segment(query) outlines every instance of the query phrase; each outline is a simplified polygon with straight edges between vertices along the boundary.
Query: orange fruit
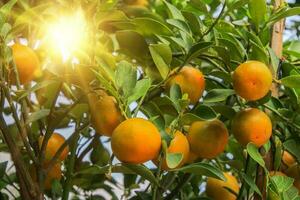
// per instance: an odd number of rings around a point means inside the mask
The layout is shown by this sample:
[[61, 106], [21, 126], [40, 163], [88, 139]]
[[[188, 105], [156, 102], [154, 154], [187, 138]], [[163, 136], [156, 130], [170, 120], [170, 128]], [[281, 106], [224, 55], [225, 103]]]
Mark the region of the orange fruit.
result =
[[54, 180], [58, 180], [59, 181], [61, 179], [62, 175], [61, 169], [61, 165], [60, 163], [56, 163], [49, 171], [46, 175], [45, 183], [43, 184], [45, 184], [45, 188], [46, 190], [50, 190], [52, 185], [52, 183]]
[[285, 172], [289, 177], [294, 178], [294, 185], [300, 192], [300, 168], [298, 164], [294, 164], [294, 165], [288, 168]]
[[198, 156], [194, 153], [191, 151], [189, 151], [189, 153], [186, 163], [191, 164], [195, 162], [198, 158]]
[[161, 145], [161, 137], [159, 132], [155, 125], [149, 121], [141, 118], [132, 118], [124, 121], [119, 125], [117, 127], [113, 132], [111, 139], [111, 144], [112, 150], [115, 156], [122, 162], [138, 164], [157, 158], [160, 151]]
[[[52, 182], [55, 180], [61, 181], [60, 180], [62, 176], [61, 168], [61, 164], [58, 162], [59, 163], [55, 163], [45, 176], [44, 184], [45, 190], [51, 190], [52, 186]], [[36, 181], [37, 181], [37, 179], [36, 168], [32, 165], [31, 164], [29, 171], [30, 169], [30, 174], [33, 180]], [[49, 165], [45, 164], [44, 163], [43, 168], [47, 168], [48, 166]]]
[[232, 175], [228, 173], [224, 173], [224, 175], [226, 179], [226, 181], [224, 181], [217, 179], [209, 177], [208, 178], [207, 180], [206, 191], [207, 196], [214, 200], [235, 200], [237, 196], [225, 188], [229, 188], [232, 191], [237, 194], [239, 193], [239, 185], [237, 179]]
[[272, 75], [269, 69], [264, 63], [257, 61], [248, 61], [244, 63], [243, 63], [236, 68], [233, 74], [233, 87], [236, 93], [240, 96], [247, 100], [252, 101], [260, 99], [266, 95], [269, 91], [271, 87], [272, 83]]
[[[186, 137], [182, 132], [178, 131], [177, 130], [174, 134], [174, 138], [171, 141], [168, 147], [167, 152], [170, 153], [181, 153], [183, 157], [181, 161], [176, 168], [178, 168], [185, 164], [188, 158], [189, 153], [190, 149], [188, 141]], [[166, 159], [167, 158], [165, 158], [162, 163], [162, 168], [163, 170], [167, 170], [170, 168], [167, 166]], [[153, 162], [157, 163], [157, 159]], [[169, 132], [168, 130], [167, 133]]]
[[187, 93], [190, 100], [193, 104], [197, 103], [202, 95], [205, 88], [205, 80], [203, 75], [201, 71], [193, 67], [187, 66], [186, 66], [181, 69], [179, 73], [173, 75], [170, 79], [166, 84], [166, 86], [169, 90], [173, 84], [176, 84], [180, 86], [182, 93]]
[[[54, 156], [59, 149], [64, 143], [65, 142], [65, 138], [59, 134], [57, 133], [53, 133], [48, 141], [48, 143], [46, 147], [45, 154], [45, 159], [46, 161], [50, 161]], [[67, 157], [69, 150], [68, 146], [64, 148], [64, 149], [58, 158], [61, 161], [65, 160], [66, 156]], [[39, 143], [40, 147], [42, 146], [43, 138], [45, 137], [40, 137], [39, 139]]]
[[271, 136], [272, 132], [272, 124], [270, 118], [263, 112], [258, 109], [254, 108], [250, 108], [239, 112], [234, 118], [232, 122], [232, 132], [235, 137], [238, 141], [241, 144], [245, 146], [250, 142], [254, 143], [257, 147], [259, 147], [263, 145], [268, 141]]
[[190, 144], [191, 150], [194, 153], [201, 158], [205, 158], [209, 159], [213, 158], [217, 156], [224, 151], [228, 141], [228, 137], [229, 135], [227, 129], [224, 124], [220, 120], [216, 119], [215, 120], [203, 121], [197, 121], [193, 123], [192, 124], [189, 129], [188, 134], [188, 140]]
[[282, 161], [285, 165], [289, 167], [295, 164], [296, 164], [296, 160], [293, 155], [291, 155], [288, 151], [284, 151], [282, 157]]
[[119, 109], [116, 101], [114, 97], [113, 96], [109, 96], [106, 92], [102, 90], [98, 90], [96, 93], [92, 93], [88, 94], [88, 98], [91, 116], [91, 121], [95, 129], [96, 133], [107, 136], [111, 136], [114, 129], [120, 124], [123, 119], [123, 118]]
[[[41, 73], [40, 62], [38, 57], [36, 54], [30, 47], [19, 44], [14, 44], [12, 47], [12, 56], [18, 72], [20, 83], [23, 84], [27, 83], [31, 81], [35, 78], [35, 76]], [[12, 82], [14, 83], [16, 79], [14, 78], [16, 77], [12, 76]], [[12, 73], [11, 71], [11, 75], [14, 75], [13, 71]]]
[[287, 175], [282, 172], [278, 171], [270, 171], [269, 174], [271, 177], [274, 176], [285, 176]]

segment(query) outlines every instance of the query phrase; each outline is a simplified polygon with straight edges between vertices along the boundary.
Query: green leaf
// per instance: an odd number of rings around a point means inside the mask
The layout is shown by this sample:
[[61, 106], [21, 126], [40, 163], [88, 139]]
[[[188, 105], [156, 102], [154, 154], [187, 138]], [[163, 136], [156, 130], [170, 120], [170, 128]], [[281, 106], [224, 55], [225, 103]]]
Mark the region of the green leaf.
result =
[[188, 11], [192, 13], [196, 16], [197, 14], [197, 16], [205, 14], [208, 14], [208, 9], [206, 3], [206, 2], [202, 1], [204, 2], [197, 0], [190, 0], [189, 2], [184, 9], [184, 11]]
[[300, 198], [300, 196], [298, 194], [299, 191], [298, 190], [296, 187], [293, 186], [291, 187], [286, 191], [283, 193], [284, 200], [299, 200]]
[[183, 158], [183, 154], [179, 153], [167, 153], [166, 156], [166, 160], [167, 166], [171, 169], [176, 168], [181, 162]]
[[257, 147], [252, 143], [248, 143], [247, 147], [247, 151], [251, 158], [254, 160], [260, 165], [265, 168], [265, 163], [260, 153], [259, 152]]
[[147, 92], [151, 86], [151, 80], [148, 78], [144, 78], [146, 79], [139, 80], [136, 84], [135, 88], [133, 90], [132, 95], [128, 97], [128, 104], [132, 103], [133, 102], [146, 95]]
[[143, 36], [135, 31], [126, 30], [124, 31], [120, 31], [116, 32], [116, 39], [117, 39], [121, 50], [128, 54], [129, 55], [139, 60], [139, 61], [144, 59], [145, 57], [149, 56], [149, 53], [148, 46]]
[[245, 173], [241, 173], [241, 175], [244, 180], [247, 184], [248, 185], [258, 194], [262, 197], [262, 195], [254, 180], [246, 174]]
[[41, 110], [31, 113], [28, 118], [27, 124], [31, 123], [32, 122], [36, 121], [45, 117], [49, 115], [50, 111], [49, 109], [41, 109]]
[[188, 54], [187, 54], [185, 59], [185, 63], [187, 63], [191, 60], [197, 57], [202, 54], [202, 53], [207, 51], [207, 49], [211, 47], [212, 43], [213, 42], [202, 42], [198, 43], [192, 46], [189, 50]]
[[[106, 166], [102, 167], [97, 165], [94, 165], [87, 167], [75, 173], [75, 176], [79, 175], [92, 174], [96, 175], [97, 174], [105, 174], [109, 172], [109, 166]], [[111, 167], [113, 168], [111, 169], [112, 173], [119, 173], [130, 174], [134, 174], [134, 172], [133, 171], [129, 169], [124, 167], [124, 166], [118, 164]]]
[[176, 102], [175, 102], [170, 98], [168, 96], [164, 96], [162, 97], [157, 97], [152, 100], [153, 104], [154, 102], [157, 107], [158, 107], [161, 112], [161, 114], [178, 115], [178, 112], [179, 108]]
[[15, 4], [16, 4], [17, 0], [11, 0], [9, 1], [0, 8], [0, 13], [4, 15], [5, 16], [7, 16], [11, 11], [11, 10]]
[[115, 74], [115, 79], [116, 85], [123, 93], [125, 97], [127, 97], [132, 94], [132, 93], [137, 81], [137, 73], [136, 68], [135, 68], [129, 63], [125, 61], [121, 61], [121, 62], [117, 64], [117, 66]]
[[[197, 34], [201, 34], [202, 23], [201, 22], [198, 16], [198, 15], [195, 14], [187, 11], [183, 11], [183, 13], [186, 19], [186, 21], [189, 25], [189, 26], [193, 33]], [[194, 1], [196, 0], [192, 0]]]
[[35, 85], [26, 91], [21, 93], [19, 97], [18, 96], [18, 101], [19, 101], [29, 95], [29, 94], [38, 90], [46, 87], [53, 84], [59, 82], [56, 80], [44, 80], [46, 81], [39, 82]]
[[282, 85], [286, 86], [287, 87], [298, 89], [300, 89], [300, 75], [293, 75], [285, 77], [280, 80]]
[[207, 103], [213, 103], [223, 101], [227, 99], [227, 97], [228, 97], [234, 94], [235, 93], [234, 90], [230, 89], [214, 89], [210, 90], [204, 98], [204, 102]]
[[226, 65], [229, 66], [231, 65], [231, 62], [230, 53], [228, 49], [222, 46], [214, 46], [213, 48], [215, 49], [218, 54], [218, 56], [220, 56], [223, 60]]
[[272, 48], [268, 47], [269, 56], [270, 58], [272, 67], [274, 72], [277, 72], [278, 70], [279, 63], [279, 59]]
[[215, 112], [220, 114], [225, 117], [229, 119], [233, 119], [236, 114], [235, 110], [231, 107], [226, 105], [213, 105], [212, 107]]
[[282, 148], [282, 144], [279, 138], [278, 137], [274, 137], [275, 139], [275, 146], [274, 161], [274, 169], [276, 172], [279, 168], [281, 164], [282, 150], [283, 150]]
[[145, 179], [157, 185], [159, 185], [159, 184], [153, 173], [146, 167], [145, 166], [140, 164], [140, 165], [131, 164], [123, 163], [122, 165], [127, 168], [139, 175]]
[[52, 181], [51, 187], [51, 191], [54, 195], [55, 194], [59, 196], [62, 196], [63, 190], [62, 186], [59, 180], [55, 179]]
[[250, 44], [251, 42], [251, 48], [252, 50], [249, 56], [249, 59], [256, 60], [258, 60], [262, 62], [267, 64], [269, 63], [269, 59], [268, 55], [266, 51], [263, 47], [259, 46], [254, 42], [251, 39]]
[[88, 112], [89, 108], [88, 104], [82, 103], [80, 104], [76, 104], [72, 109], [69, 114], [74, 118], [76, 119], [80, 119], [83, 115], [83, 114]]
[[172, 170], [173, 171], [179, 171], [187, 173], [189, 173], [197, 175], [203, 175], [208, 177], [212, 177], [218, 179], [226, 181], [226, 179], [222, 171], [218, 168], [208, 163], [202, 163], [198, 162], [200, 163], [196, 163], [185, 166], [181, 168]]
[[194, 114], [191, 113], [187, 113], [183, 115], [180, 119], [180, 124], [183, 125], [189, 125], [196, 121], [202, 121], [206, 120]]
[[264, 20], [265, 15], [267, 10], [267, 5], [265, 0], [249, 0], [248, 6], [249, 4], [249, 10], [251, 17], [252, 21], [253, 21], [257, 28], [259, 28], [259, 26]]
[[210, 106], [202, 105], [198, 105], [193, 111], [192, 113], [197, 115], [199, 117], [203, 119], [208, 120], [214, 119], [218, 116], [217, 115], [214, 111]]
[[273, 15], [273, 16], [270, 17], [269, 24], [270, 25], [284, 18], [286, 18], [292, 16], [299, 15], [300, 13], [300, 7], [292, 7], [294, 8], [290, 8], [281, 10]]
[[6, 23], [5, 22], [2, 26], [1, 23], [1, 17], [0, 19], [0, 24], [1, 30], [0, 34], [1, 34], [3, 38], [6, 38], [7, 34], [8, 35], [12, 28], [10, 24]]
[[286, 191], [291, 187], [292, 187], [294, 180], [294, 179], [287, 176], [275, 175], [276, 176], [272, 176], [271, 179], [272, 182], [276, 187], [279, 193], [285, 192]]
[[180, 86], [177, 84], [173, 84], [170, 89], [170, 99], [174, 102], [175, 102], [182, 98], [182, 95]]
[[146, 18], [146, 17], [144, 18], [134, 18], [133, 21], [133, 23], [137, 26], [133, 29], [136, 31], [145, 36], [151, 36], [149, 37], [156, 35], [165, 35], [169, 36], [173, 35], [172, 31], [164, 24], [158, 21], [151, 18]]
[[184, 21], [185, 21], [184, 17], [181, 13], [175, 6], [171, 4], [166, 1], [163, 1], [167, 7], [170, 14], [170, 17], [174, 19], [178, 19]]
[[154, 102], [150, 102], [145, 104], [141, 107], [141, 111], [149, 118], [152, 118], [152, 120], [151, 120], [157, 127], [160, 131], [164, 130], [166, 128], [165, 125], [165, 121], [162, 115], [161, 110]]
[[168, 23], [172, 25], [182, 31], [188, 34], [189, 35], [191, 35], [191, 31], [188, 25], [185, 21], [183, 21], [176, 19], [168, 19], [167, 22]]
[[244, 53], [242, 49], [238, 47], [240, 46], [235, 42], [231, 40], [224, 38], [218, 38], [218, 42], [220, 43], [219, 45], [226, 47], [230, 53], [231, 57], [231, 58], [239, 60], [242, 60], [244, 56]]
[[154, 62], [162, 78], [166, 78], [169, 72], [169, 64], [171, 63], [172, 59], [172, 52], [169, 46], [169, 45], [161, 43], [162, 44], [153, 44], [149, 46], [150, 52]]

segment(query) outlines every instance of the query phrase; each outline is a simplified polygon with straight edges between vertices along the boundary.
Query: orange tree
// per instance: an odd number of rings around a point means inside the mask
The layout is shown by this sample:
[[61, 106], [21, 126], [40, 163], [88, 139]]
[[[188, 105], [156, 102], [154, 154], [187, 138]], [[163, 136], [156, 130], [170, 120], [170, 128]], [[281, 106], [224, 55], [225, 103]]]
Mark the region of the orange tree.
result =
[[0, 2], [0, 110], [0, 151], [9, 154], [11, 159], [0, 163], [0, 184], [1, 198], [36, 199], [52, 198], [75, 199], [211, 199], [219, 200], [239, 199], [279, 199], [290, 200], [299, 199], [300, 181], [299, 165], [300, 155], [300, 67], [299, 40], [282, 42], [284, 18], [300, 14], [300, 7], [291, 7], [283, 1], [247, 0], [125, 0], [5, 0]]

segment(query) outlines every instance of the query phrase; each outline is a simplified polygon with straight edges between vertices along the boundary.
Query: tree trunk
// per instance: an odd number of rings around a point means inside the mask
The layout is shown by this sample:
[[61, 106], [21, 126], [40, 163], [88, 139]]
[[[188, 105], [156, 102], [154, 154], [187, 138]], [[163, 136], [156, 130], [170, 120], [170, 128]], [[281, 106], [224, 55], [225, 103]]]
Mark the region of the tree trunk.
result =
[[40, 194], [39, 190], [34, 183], [31, 178], [28, 170], [27, 170], [22, 158], [19, 148], [18, 148], [10, 134], [9, 130], [4, 122], [5, 122], [2, 116], [0, 116], [0, 129], [6, 143], [9, 149], [10, 154], [15, 166], [16, 172], [20, 187], [20, 193], [21, 199], [25, 199], [38, 200], [42, 199], [42, 195]]

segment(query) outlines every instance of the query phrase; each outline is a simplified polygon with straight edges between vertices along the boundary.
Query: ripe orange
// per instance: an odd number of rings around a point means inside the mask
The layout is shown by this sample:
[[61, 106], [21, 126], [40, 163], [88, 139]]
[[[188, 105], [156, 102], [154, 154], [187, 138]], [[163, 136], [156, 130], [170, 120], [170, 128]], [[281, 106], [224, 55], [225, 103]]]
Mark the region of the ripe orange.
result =
[[[59, 163], [55, 163], [51, 169], [48, 172], [45, 176], [44, 183], [45, 190], [51, 190], [52, 182], [55, 180], [60, 180], [62, 176], [61, 168], [61, 164], [58, 162]], [[31, 164], [29, 171], [30, 169], [30, 174], [31, 176], [34, 181], [37, 181], [37, 176], [35, 167], [32, 165]], [[45, 164], [44, 163], [43, 168], [47, 168], [48, 166], [49, 165]]]
[[102, 90], [98, 90], [96, 93], [92, 93], [88, 94], [88, 98], [91, 116], [91, 120], [94, 127], [97, 133], [100, 134], [107, 136], [111, 136], [114, 129], [120, 124], [123, 119], [123, 118], [119, 109], [117, 105], [117, 103], [114, 97], [113, 96], [109, 96], [106, 92]]
[[161, 137], [159, 132], [155, 125], [149, 121], [141, 118], [132, 118], [124, 121], [114, 130], [111, 138], [111, 142], [112, 150], [115, 156], [122, 162], [138, 164], [157, 158], [161, 147]]
[[235, 137], [238, 141], [241, 144], [245, 146], [250, 142], [254, 143], [257, 147], [259, 147], [263, 145], [268, 141], [271, 136], [272, 132], [272, 124], [270, 118], [263, 112], [255, 108], [250, 108], [239, 112], [234, 118], [232, 122], [232, 132]]
[[203, 75], [201, 71], [193, 67], [187, 66], [186, 66], [181, 69], [179, 73], [173, 75], [167, 83], [166, 86], [169, 90], [173, 84], [177, 84], [181, 87], [182, 93], [187, 93], [190, 100], [193, 104], [197, 103], [202, 95], [205, 88], [205, 80]]
[[[48, 141], [48, 143], [46, 147], [45, 154], [45, 159], [46, 161], [50, 161], [54, 156], [59, 149], [64, 143], [65, 142], [65, 138], [59, 134], [57, 133], [53, 133]], [[65, 160], [66, 156], [67, 157], [69, 150], [68, 145], [62, 152], [58, 159], [61, 161]], [[39, 139], [39, 143], [40, 147], [42, 146], [43, 138], [45, 137], [40, 137]]]
[[61, 179], [62, 175], [61, 169], [61, 165], [60, 163], [56, 163], [49, 171], [47, 175], [46, 173], [45, 185], [45, 189], [48, 190], [50, 190], [52, 185], [52, 183], [54, 180], [58, 180], [59, 181]]
[[260, 99], [266, 95], [269, 91], [271, 87], [272, 83], [272, 75], [269, 69], [264, 63], [257, 61], [247, 61], [236, 68], [233, 74], [233, 86], [236, 93], [240, 96], [247, 100], [252, 101]]
[[195, 162], [198, 158], [198, 156], [194, 153], [191, 151], [189, 151], [189, 153], [186, 163], [191, 164]]
[[[175, 167], [178, 168], [185, 164], [188, 158], [190, 148], [189, 145], [188, 141], [186, 137], [182, 132], [178, 131], [177, 130], [174, 134], [174, 138], [171, 141], [168, 147], [167, 152], [170, 153], [181, 153], [183, 157], [181, 161], [178, 166]], [[164, 159], [162, 163], [162, 168], [163, 170], [167, 170], [170, 168], [167, 166], [166, 159]], [[157, 159], [153, 162], [157, 163]]]
[[226, 176], [226, 181], [219, 180], [214, 178], [208, 177], [207, 181], [206, 192], [207, 196], [213, 199], [214, 200], [235, 200], [236, 198], [235, 194], [234, 194], [225, 188], [228, 188], [237, 194], [239, 193], [239, 185], [237, 179], [232, 175], [228, 173], [224, 173], [225, 178]]
[[[19, 44], [14, 44], [12, 47], [12, 53], [13, 59], [17, 69], [21, 85], [27, 83], [31, 81], [35, 78], [35, 76], [41, 72], [40, 63], [40, 62], [36, 54], [32, 49], [27, 46], [26, 46]], [[12, 82], [15, 82], [15, 78], [16, 77], [12, 76]], [[11, 72], [11, 76], [15, 73]]]
[[271, 177], [274, 176], [285, 176], [287, 175], [282, 172], [278, 171], [270, 171], [269, 173]]
[[295, 164], [296, 164], [296, 160], [293, 155], [291, 155], [288, 151], [284, 151], [282, 157], [282, 161], [285, 165], [289, 167]]
[[294, 185], [300, 192], [300, 168], [298, 164], [294, 164], [294, 165], [288, 168], [285, 172], [289, 177], [294, 178]]
[[191, 149], [195, 154], [201, 158], [205, 158], [209, 159], [213, 158], [217, 156], [224, 151], [228, 141], [228, 137], [229, 135], [227, 129], [223, 123], [220, 120], [216, 119], [215, 120], [205, 121], [197, 121], [193, 123], [192, 124], [189, 129], [188, 134], [188, 140], [190, 144]]

